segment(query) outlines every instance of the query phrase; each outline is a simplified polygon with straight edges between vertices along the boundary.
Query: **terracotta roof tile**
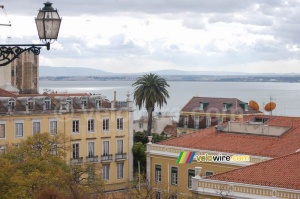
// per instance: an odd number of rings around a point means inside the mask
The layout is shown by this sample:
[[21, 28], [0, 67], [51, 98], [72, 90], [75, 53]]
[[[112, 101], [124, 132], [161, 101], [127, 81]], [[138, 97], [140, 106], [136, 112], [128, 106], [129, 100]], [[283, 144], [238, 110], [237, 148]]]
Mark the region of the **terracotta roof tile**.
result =
[[13, 98], [17, 96], [17, 95], [14, 94], [1, 88], [0, 89], [0, 97], [12, 97]]
[[237, 169], [223, 173], [217, 174], [210, 177], [210, 179], [217, 180], [233, 182], [251, 184], [261, 185], [265, 186], [276, 187], [300, 190], [300, 166], [299, 168], [300, 160], [300, 152], [290, 154], [263, 162], [248, 166]]
[[[253, 155], [263, 156], [270, 157], [277, 157], [288, 154], [294, 152], [300, 148], [300, 117], [268, 116], [272, 119], [269, 120], [270, 124], [276, 126], [290, 126], [291, 128], [281, 136], [277, 137], [273, 136], [266, 136], [250, 134], [244, 134], [225, 132], [220, 132], [216, 131], [215, 126], [210, 128], [197, 131], [193, 133], [170, 139], [160, 142], [157, 144], [174, 146], [197, 149], [218, 151], [223, 152], [235, 153]], [[248, 119], [255, 116], [250, 116], [252, 117], [247, 117]]]

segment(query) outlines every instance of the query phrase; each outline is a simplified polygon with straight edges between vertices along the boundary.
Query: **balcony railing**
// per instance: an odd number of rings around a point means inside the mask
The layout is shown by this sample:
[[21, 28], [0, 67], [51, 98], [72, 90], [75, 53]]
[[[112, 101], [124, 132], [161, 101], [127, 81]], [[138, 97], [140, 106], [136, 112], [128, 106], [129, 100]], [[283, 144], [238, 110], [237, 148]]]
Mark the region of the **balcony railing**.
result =
[[71, 164], [79, 164], [83, 163], [83, 157], [80, 157], [76, 158], [71, 158]]
[[98, 156], [87, 156], [86, 158], [86, 162], [98, 162]]
[[116, 161], [120, 160], [124, 160], [127, 159], [127, 153], [116, 153], [115, 155], [115, 159]]
[[112, 161], [113, 155], [112, 154], [108, 154], [106, 155], [101, 155], [101, 162], [110, 161]]

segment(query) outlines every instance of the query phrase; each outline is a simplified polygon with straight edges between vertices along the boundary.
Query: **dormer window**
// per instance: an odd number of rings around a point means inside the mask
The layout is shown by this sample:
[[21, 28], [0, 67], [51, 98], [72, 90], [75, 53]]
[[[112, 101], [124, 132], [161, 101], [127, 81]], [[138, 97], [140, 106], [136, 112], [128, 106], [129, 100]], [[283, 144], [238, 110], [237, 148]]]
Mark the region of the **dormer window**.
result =
[[45, 98], [44, 101], [44, 109], [46, 110], [50, 110], [51, 108], [51, 99], [49, 98]]
[[14, 99], [9, 99], [8, 101], [8, 105], [11, 111], [13, 111], [15, 108], [16, 104], [16, 100]]
[[248, 111], [248, 104], [246, 102], [244, 105], [244, 110], [247, 111]]
[[222, 111], [227, 111], [227, 104], [225, 103], [223, 103]]
[[102, 107], [102, 103], [101, 99], [96, 99], [95, 101], [95, 105], [97, 109], [101, 108]]
[[199, 110], [203, 110], [204, 106], [203, 107], [203, 102], [200, 102], [199, 105]]
[[223, 103], [222, 111], [227, 111], [229, 107], [230, 108], [232, 105], [232, 103]]
[[82, 108], [85, 109], [87, 108], [87, 99], [85, 98], [81, 98], [81, 100]]
[[66, 100], [66, 104], [67, 108], [71, 108], [72, 106], [72, 99], [71, 98], [67, 98]]
[[27, 100], [28, 110], [33, 110], [34, 108], [34, 100], [31, 98], [30, 98]]

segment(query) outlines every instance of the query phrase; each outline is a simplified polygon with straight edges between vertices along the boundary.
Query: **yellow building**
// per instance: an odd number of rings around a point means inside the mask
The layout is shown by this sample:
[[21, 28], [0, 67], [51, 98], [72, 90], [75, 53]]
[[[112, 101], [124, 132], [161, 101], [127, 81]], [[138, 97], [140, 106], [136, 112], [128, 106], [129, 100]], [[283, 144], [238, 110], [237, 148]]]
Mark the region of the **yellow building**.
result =
[[[195, 168], [199, 167], [203, 168], [198, 172], [202, 181], [205, 181], [209, 176], [233, 170], [239, 168], [255, 164], [297, 151], [300, 147], [300, 132], [299, 128], [300, 122], [300, 117], [261, 116], [247, 116], [239, 121], [232, 121], [225, 123], [219, 128], [212, 127], [189, 134], [170, 139], [157, 143], [148, 142], [147, 147], [147, 176], [157, 192], [157, 198], [164, 198], [164, 195], [174, 195], [173, 198], [187, 198], [192, 196], [192, 179], [196, 173]], [[189, 155], [194, 151], [194, 155], [187, 162]], [[201, 190], [201, 186], [197, 184], [197, 190]], [[181, 158], [186, 156], [186, 160]], [[177, 161], [182, 159], [183, 162]]]
[[68, 154], [67, 161], [71, 164], [80, 164], [84, 162], [99, 163], [102, 168], [102, 176], [106, 183], [106, 190], [116, 189], [120, 189], [126, 186], [128, 181], [132, 179], [133, 159], [132, 153], [133, 139], [132, 120], [133, 122], [133, 103], [129, 98], [129, 93], [127, 100], [122, 102], [118, 101], [109, 101], [100, 95], [78, 94], [38, 94], [22, 95], [14, 94], [6, 90], [0, 89], [0, 150], [5, 150], [6, 144], [17, 144], [22, 140], [36, 133], [45, 132], [52, 134], [64, 134], [71, 139], [71, 150]]
[[296, 199], [300, 198], [300, 170], [299, 166], [300, 156], [300, 152], [296, 152], [291, 154], [272, 159], [264, 162], [238, 169], [215, 175], [205, 179], [200, 177], [201, 167], [195, 167], [196, 175], [192, 180], [192, 187], [193, 199], [199, 199], [206, 198], [213, 199], [230, 198], [234, 199], [237, 198], [258, 199], [285, 198]]

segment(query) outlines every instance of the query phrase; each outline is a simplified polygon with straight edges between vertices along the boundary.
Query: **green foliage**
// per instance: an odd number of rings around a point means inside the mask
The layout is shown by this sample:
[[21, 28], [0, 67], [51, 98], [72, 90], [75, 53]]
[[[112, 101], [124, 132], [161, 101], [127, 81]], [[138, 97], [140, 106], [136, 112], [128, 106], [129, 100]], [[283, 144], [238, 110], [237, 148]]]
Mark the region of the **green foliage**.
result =
[[[81, 198], [82, 192], [89, 198], [90, 193], [99, 192], [93, 188], [101, 185], [102, 180], [96, 179], [91, 182], [84, 180], [80, 182], [75, 182], [71, 167], [65, 160], [69, 147], [69, 139], [60, 135], [51, 136], [47, 133], [43, 133], [39, 134], [35, 134], [33, 137], [29, 137], [21, 142], [18, 147], [9, 145], [5, 153], [0, 155], [0, 194], [2, 199], [15, 198], [20, 198], [24, 199], [29, 198]], [[78, 166], [82, 172], [82, 177], [86, 167], [85, 165]]]
[[141, 142], [138, 142], [134, 143], [132, 151], [133, 151], [134, 161], [134, 171], [137, 172], [138, 172], [138, 162], [140, 162], [140, 169], [142, 173], [146, 172], [146, 155], [145, 153], [146, 149], [146, 145]]
[[[143, 173], [146, 172], [146, 145], [148, 142], [148, 137], [145, 131], [143, 132], [135, 132], [134, 135], [134, 143], [133, 147], [134, 165], [134, 171], [137, 172], [138, 172], [138, 161], [140, 161], [141, 172]], [[162, 133], [160, 134], [152, 134], [152, 142], [154, 143], [159, 142], [168, 138]]]
[[148, 139], [146, 131], [142, 132], [138, 131], [139, 132], [135, 132], [134, 135], [134, 143], [140, 142], [144, 144], [146, 144], [148, 141]]
[[160, 76], [150, 73], [138, 78], [132, 85], [133, 86], [137, 86], [135, 87], [134, 96], [135, 104], [141, 109], [144, 105], [148, 113], [148, 125], [147, 132], [148, 130], [148, 135], [151, 135], [152, 121], [152, 112], [153, 112], [156, 105], [157, 105], [161, 108], [164, 104], [168, 104], [167, 103], [166, 99], [170, 97], [166, 88], [167, 87], [169, 87], [165, 79], [160, 77]]

